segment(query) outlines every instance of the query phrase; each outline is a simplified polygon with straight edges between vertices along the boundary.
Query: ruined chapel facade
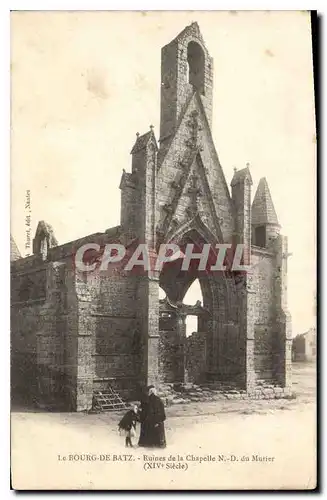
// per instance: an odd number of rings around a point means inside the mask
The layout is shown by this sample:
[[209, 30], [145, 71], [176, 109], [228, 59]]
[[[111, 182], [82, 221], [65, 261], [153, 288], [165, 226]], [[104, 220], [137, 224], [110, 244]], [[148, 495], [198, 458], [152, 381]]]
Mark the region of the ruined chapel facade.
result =
[[[161, 107], [160, 136], [157, 142], [153, 129], [137, 138], [131, 152], [132, 160], [131, 170], [123, 172], [121, 180], [121, 218], [119, 226], [58, 246], [52, 227], [43, 221], [39, 223], [33, 243], [33, 255], [22, 259], [16, 252], [11, 265], [12, 287], [11, 348], [12, 394], [25, 394], [42, 404], [70, 410], [91, 409], [94, 392], [113, 386], [125, 397], [135, 398], [139, 388], [151, 382], [159, 386], [174, 382], [227, 382], [254, 394], [261, 381], [280, 388], [285, 393], [290, 390], [292, 344], [290, 318], [287, 308], [287, 238], [282, 236], [266, 179], [262, 178], [251, 204], [251, 176], [249, 167], [234, 172], [230, 192], [211, 135], [212, 111], [213, 64], [196, 22], [191, 24], [161, 50]], [[161, 272], [127, 273], [122, 268], [110, 276], [81, 276], [76, 271], [72, 258], [80, 246], [88, 242], [103, 245], [113, 242], [132, 247], [135, 241], [144, 242], [156, 253], [161, 243], [173, 242], [181, 246], [187, 243], [201, 244], [243, 243], [249, 251], [246, 255], [251, 268], [240, 281], [233, 273], [199, 273], [195, 267], [183, 272], [177, 264], [164, 266]], [[195, 278], [199, 280], [204, 304], [188, 305], [182, 301]], [[186, 338], [185, 318], [190, 314], [198, 316], [198, 331]], [[159, 286], [167, 297], [159, 301]]]

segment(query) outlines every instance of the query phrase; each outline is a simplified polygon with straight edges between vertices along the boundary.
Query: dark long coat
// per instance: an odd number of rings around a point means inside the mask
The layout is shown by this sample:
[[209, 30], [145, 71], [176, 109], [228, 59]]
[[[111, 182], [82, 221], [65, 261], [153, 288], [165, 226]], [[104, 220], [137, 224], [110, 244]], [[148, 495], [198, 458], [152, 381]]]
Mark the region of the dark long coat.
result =
[[141, 422], [141, 429], [139, 442], [139, 446], [148, 447], [155, 447], [164, 448], [166, 444], [164, 422], [166, 419], [164, 404], [158, 396], [151, 394], [147, 400], [142, 401], [141, 406], [140, 420]]
[[138, 416], [133, 410], [129, 410], [123, 417], [119, 423], [119, 425], [118, 423], [119, 429], [127, 430], [125, 431], [130, 431], [133, 426], [134, 430], [136, 427], [136, 423], [138, 420]]

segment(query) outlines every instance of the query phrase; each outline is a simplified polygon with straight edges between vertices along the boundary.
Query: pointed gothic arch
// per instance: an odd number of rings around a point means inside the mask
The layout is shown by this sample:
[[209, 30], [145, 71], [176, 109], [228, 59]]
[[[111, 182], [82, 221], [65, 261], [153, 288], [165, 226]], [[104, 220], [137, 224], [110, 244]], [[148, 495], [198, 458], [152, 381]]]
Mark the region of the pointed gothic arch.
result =
[[172, 243], [181, 240], [185, 234], [189, 233], [193, 231], [197, 233], [202, 237], [209, 243], [213, 245], [225, 242], [220, 228], [217, 229], [218, 234], [216, 237], [213, 233], [203, 221], [198, 212], [194, 217], [178, 227], [173, 229], [168, 233], [166, 238], [165, 243]]
[[[229, 331], [233, 332], [233, 341], [240, 336], [237, 305], [240, 291], [236, 288], [234, 277], [224, 272], [212, 273], [208, 267], [203, 271], [197, 270], [198, 262], [195, 258], [195, 266], [184, 271], [181, 266], [183, 258], [164, 264], [159, 279], [159, 284], [166, 294], [168, 302], [177, 310], [177, 314], [172, 316], [171, 321], [176, 323], [177, 339], [184, 337], [186, 340], [185, 312], [181, 325], [178, 325], [179, 318], [178, 309], [182, 313], [184, 298], [191, 286], [198, 280], [203, 300], [203, 310], [207, 313], [198, 315], [199, 322], [196, 335], [190, 337], [191, 342], [197, 342], [197, 337], [203, 351], [203, 362], [201, 370], [196, 376], [204, 379], [211, 377], [217, 380], [224, 376], [223, 372], [229, 369], [237, 373], [241, 368], [243, 361], [239, 362], [239, 357], [242, 353], [237, 352], [238, 346], [237, 341], [235, 350], [231, 354], [230, 343], [228, 339]], [[169, 242], [177, 244], [183, 250], [183, 245], [191, 243], [199, 246], [192, 248], [197, 254], [202, 244], [210, 244], [213, 250], [218, 241], [198, 215], [194, 219], [177, 230]], [[183, 357], [178, 349], [173, 349], [174, 355], [182, 358], [173, 365], [180, 369]], [[166, 333], [170, 343], [173, 336]], [[178, 372], [177, 378], [181, 378], [182, 374]], [[227, 352], [229, 348], [229, 357], [227, 360]], [[228, 368], [232, 362], [232, 369]], [[170, 331], [175, 329], [172, 325]]]

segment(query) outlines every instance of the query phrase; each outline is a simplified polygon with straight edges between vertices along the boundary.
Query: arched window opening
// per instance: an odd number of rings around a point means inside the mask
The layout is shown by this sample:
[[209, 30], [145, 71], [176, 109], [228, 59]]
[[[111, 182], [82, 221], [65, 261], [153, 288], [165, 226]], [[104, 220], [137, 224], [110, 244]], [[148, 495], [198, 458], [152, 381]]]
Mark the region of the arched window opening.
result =
[[[189, 305], [195, 305], [199, 300], [203, 307], [203, 298], [200, 284], [197, 278], [192, 284], [188, 290], [184, 298], [183, 303]], [[186, 318], [186, 337], [189, 337], [193, 333], [198, 331], [198, 316], [194, 315], [188, 315]]]
[[256, 228], [255, 229], [255, 245], [259, 247], [264, 248], [266, 247], [266, 227], [264, 226], [260, 226]]
[[198, 43], [194, 42], [189, 42], [187, 50], [188, 74], [188, 82], [197, 90], [203, 95], [205, 94], [204, 90], [205, 60], [204, 54], [202, 49]]
[[190, 315], [186, 317], [185, 326], [186, 324], [186, 337], [192, 336], [191, 335], [194, 333], [198, 331], [198, 318], [199, 317]]

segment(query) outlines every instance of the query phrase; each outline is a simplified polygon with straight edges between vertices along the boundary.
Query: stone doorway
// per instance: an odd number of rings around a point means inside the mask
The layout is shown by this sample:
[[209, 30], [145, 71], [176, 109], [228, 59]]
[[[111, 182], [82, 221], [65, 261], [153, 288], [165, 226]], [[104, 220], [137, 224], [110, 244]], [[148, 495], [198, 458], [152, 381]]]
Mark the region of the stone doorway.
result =
[[[215, 274], [207, 270], [202, 271], [198, 270], [199, 261], [193, 260], [193, 266], [186, 271], [182, 270], [182, 258], [164, 265], [159, 278], [159, 284], [161, 289], [159, 305], [159, 344], [158, 359], [159, 379], [161, 383], [174, 383], [195, 382], [193, 383], [239, 380], [243, 385], [245, 365], [244, 335], [240, 327], [239, 317], [240, 311], [239, 303], [240, 293], [236, 286], [234, 277], [223, 272]], [[210, 233], [207, 238], [204, 231], [199, 232], [195, 227], [176, 240], [183, 252], [184, 245], [194, 242], [195, 254], [204, 243], [211, 243], [211, 248], [215, 248], [217, 241], [210, 239]], [[192, 318], [197, 318], [197, 329], [193, 320], [193, 331], [188, 330], [187, 325]], [[197, 288], [197, 292], [193, 293], [193, 288]]]
[[[161, 275], [160, 282], [161, 286], [159, 296], [159, 378], [162, 383], [184, 383], [205, 378], [207, 370], [207, 332], [210, 331], [211, 318], [210, 307], [213, 301], [210, 301], [210, 285], [205, 276], [200, 276], [193, 270], [185, 272], [181, 270], [181, 263], [178, 261], [166, 267]], [[206, 308], [204, 296], [206, 292]]]
[[[159, 333], [160, 337], [159, 346], [159, 370], [160, 378], [163, 383], [175, 383], [198, 382], [203, 379], [206, 372], [206, 331], [199, 330], [199, 325], [204, 325], [208, 315], [199, 299], [194, 306], [182, 303], [173, 304], [166, 295], [165, 298], [160, 300], [159, 307]], [[188, 335], [187, 332], [187, 318], [192, 318], [197, 320], [197, 329]]]

